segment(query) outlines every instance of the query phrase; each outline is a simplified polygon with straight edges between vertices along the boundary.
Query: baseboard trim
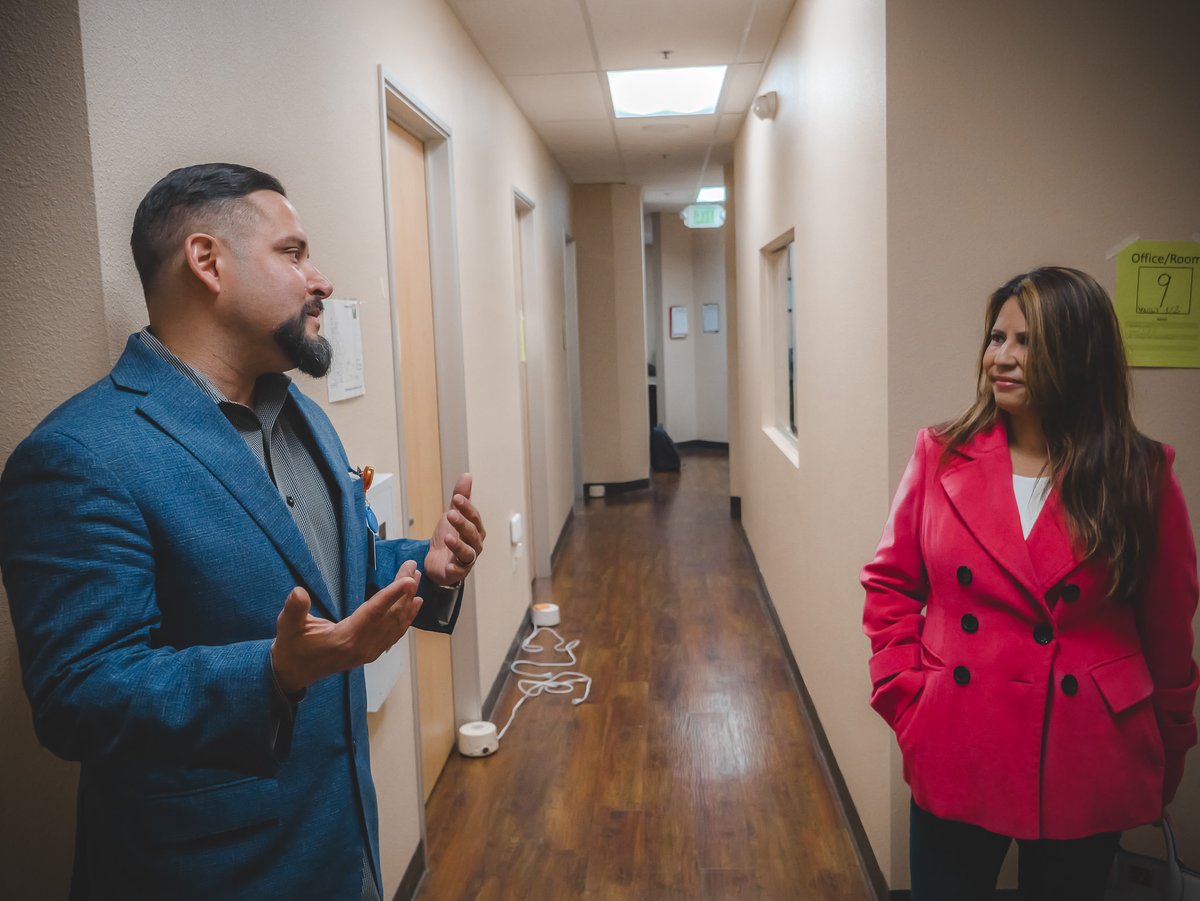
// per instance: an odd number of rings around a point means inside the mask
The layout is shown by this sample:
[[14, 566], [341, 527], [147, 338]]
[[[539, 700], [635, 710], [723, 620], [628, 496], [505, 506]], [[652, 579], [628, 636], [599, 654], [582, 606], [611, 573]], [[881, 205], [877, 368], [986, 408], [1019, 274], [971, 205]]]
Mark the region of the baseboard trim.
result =
[[[625, 482], [595, 483], [584, 483], [583, 488], [585, 501], [601, 499], [608, 495], [625, 493], [630, 491], [648, 489], [651, 481], [647, 478]], [[591, 487], [601, 486], [604, 490], [604, 494], [599, 498], [592, 497], [590, 491]]]
[[691, 450], [695, 449], [712, 450], [721, 450], [728, 452], [730, 443], [726, 442], [713, 441], [701, 439], [693, 439], [676, 443], [676, 447], [680, 450]]
[[739, 525], [738, 530], [751, 560], [760, 591], [763, 606], [773, 624], [784, 653], [805, 714], [813, 731], [818, 747], [822, 766], [833, 787], [843, 821], [849, 832], [861, 869], [873, 891], [876, 901], [896, 898], [895, 893], [891, 893], [878, 863], [824, 730], [796, 660], [744, 529]]
[[[998, 901], [1003, 901], [1003, 899], [1019, 899], [1020, 895], [1019, 891], [1015, 889], [1003, 889], [995, 891], [992, 897]], [[892, 890], [888, 896], [888, 901], [911, 901], [911, 890]]]
[[574, 515], [574, 510], [573, 508], [568, 511], [550, 556], [551, 568], [551, 572], [557, 563], [562, 550], [565, 544], [573, 523]]
[[[482, 705], [481, 716], [482, 720], [491, 720], [510, 671], [509, 666], [516, 657], [521, 643], [532, 628], [530, 611], [526, 609], [504, 658], [503, 662]], [[551, 554], [551, 566], [553, 570], [564, 547], [574, 522], [574, 509], [568, 512]]]
[[399, 886], [393, 897], [393, 901], [414, 901], [427, 874], [424, 840], [422, 839], [418, 844], [409, 863]]

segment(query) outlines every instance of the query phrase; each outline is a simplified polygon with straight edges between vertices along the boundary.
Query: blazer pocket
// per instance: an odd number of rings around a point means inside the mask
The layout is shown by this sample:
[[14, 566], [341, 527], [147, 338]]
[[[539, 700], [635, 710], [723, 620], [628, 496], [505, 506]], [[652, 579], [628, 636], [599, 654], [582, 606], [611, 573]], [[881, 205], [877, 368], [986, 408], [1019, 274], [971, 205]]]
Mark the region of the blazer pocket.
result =
[[891, 679], [879, 685], [872, 693], [870, 704], [883, 719], [895, 730], [899, 727], [901, 721], [916, 703], [923, 690], [925, 677], [921, 670], [911, 669], [901, 672]]
[[1141, 654], [1135, 654], [1100, 664], [1092, 668], [1090, 672], [1092, 678], [1113, 715], [1118, 715], [1151, 696], [1153, 692], [1153, 681], [1144, 658]]
[[189, 841], [277, 821], [280, 807], [278, 780], [268, 778], [248, 777], [231, 782], [190, 790], [184, 793], [146, 797], [141, 800], [142, 824], [151, 840], [162, 843]]

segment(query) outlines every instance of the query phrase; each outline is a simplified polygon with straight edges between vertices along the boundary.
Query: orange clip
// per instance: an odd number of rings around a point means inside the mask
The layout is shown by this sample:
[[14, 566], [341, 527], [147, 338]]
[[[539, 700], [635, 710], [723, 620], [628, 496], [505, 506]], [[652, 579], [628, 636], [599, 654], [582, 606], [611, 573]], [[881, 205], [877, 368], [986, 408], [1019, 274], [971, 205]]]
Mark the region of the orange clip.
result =
[[362, 479], [364, 492], [369, 490], [373, 482], [374, 470], [372, 466], [365, 466], [362, 470]]

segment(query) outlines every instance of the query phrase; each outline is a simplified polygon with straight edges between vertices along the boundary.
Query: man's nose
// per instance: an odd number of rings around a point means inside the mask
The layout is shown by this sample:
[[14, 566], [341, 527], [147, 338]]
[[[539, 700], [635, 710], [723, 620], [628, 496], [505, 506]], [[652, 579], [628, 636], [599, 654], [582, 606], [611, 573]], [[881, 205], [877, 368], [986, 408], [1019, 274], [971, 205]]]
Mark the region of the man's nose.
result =
[[309, 281], [309, 288], [310, 292], [323, 299], [332, 295], [332, 285], [328, 279], [314, 266], [309, 265], [311, 270]]

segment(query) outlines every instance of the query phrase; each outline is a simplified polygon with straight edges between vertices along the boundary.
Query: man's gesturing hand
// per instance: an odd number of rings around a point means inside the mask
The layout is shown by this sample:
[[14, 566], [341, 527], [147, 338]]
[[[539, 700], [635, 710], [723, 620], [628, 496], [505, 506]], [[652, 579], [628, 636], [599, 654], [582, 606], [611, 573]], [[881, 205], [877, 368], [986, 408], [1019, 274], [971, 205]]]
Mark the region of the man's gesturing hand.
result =
[[482, 550], [486, 534], [480, 513], [471, 501], [472, 477], [470, 473], [462, 473], [455, 484], [450, 507], [437, 523], [430, 541], [430, 548], [425, 560], [425, 574], [439, 585], [446, 586], [460, 583], [470, 571]]
[[415, 562], [409, 561], [402, 565], [393, 581], [366, 601], [348, 617], [337, 623], [310, 615], [311, 600], [305, 588], [297, 587], [291, 591], [277, 620], [277, 634], [271, 650], [272, 664], [280, 687], [286, 694], [293, 694], [323, 677], [374, 661], [397, 642], [408, 629], [420, 608], [423, 600], [415, 595], [419, 579]]

